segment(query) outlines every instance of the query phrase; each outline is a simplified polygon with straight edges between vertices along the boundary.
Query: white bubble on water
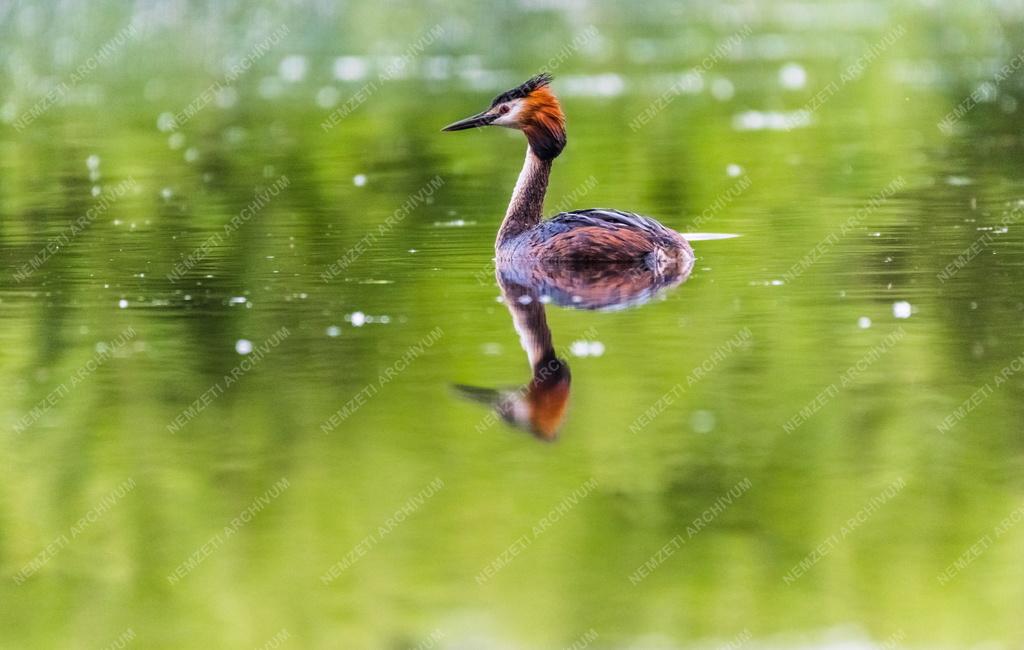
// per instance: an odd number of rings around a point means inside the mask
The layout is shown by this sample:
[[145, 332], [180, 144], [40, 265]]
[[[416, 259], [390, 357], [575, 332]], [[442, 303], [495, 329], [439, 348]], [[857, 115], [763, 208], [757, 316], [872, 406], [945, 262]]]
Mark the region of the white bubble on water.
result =
[[344, 81], [353, 81], [362, 79], [366, 76], [368, 69], [367, 63], [363, 58], [354, 56], [343, 56], [335, 59], [333, 63], [333, 73], [335, 78]]
[[331, 86], [325, 86], [318, 90], [316, 97], [316, 102], [319, 107], [327, 109], [334, 107], [340, 99], [340, 92], [335, 88]]
[[712, 81], [710, 88], [710, 92], [713, 97], [720, 101], [726, 101], [730, 99], [734, 96], [735, 92], [734, 86], [731, 81], [725, 78], [717, 78]]
[[362, 187], [366, 185], [367, 180], [367, 176], [363, 174], [358, 174], [353, 177], [353, 184], [358, 187]]
[[290, 55], [283, 58], [279, 65], [279, 74], [284, 81], [293, 82], [301, 81], [305, 76], [308, 68], [308, 61], [306, 57], [301, 55]]
[[716, 421], [716, 417], [711, 411], [703, 410], [698, 410], [691, 415], [690, 422], [692, 430], [697, 433], [708, 433], [715, 429]]
[[338, 337], [341, 333], [341, 328], [336, 325], [332, 325], [326, 328], [326, 335], [333, 338]]
[[238, 91], [232, 87], [219, 88], [215, 95], [215, 103], [219, 108], [226, 109], [230, 108], [236, 105], [238, 100]]
[[728, 176], [733, 177], [737, 177], [741, 175], [743, 171], [743, 169], [740, 165], [732, 163], [732, 164], [727, 165], [726, 172]]
[[345, 319], [349, 320], [354, 327], [362, 327], [367, 321], [366, 316], [362, 311], [357, 311], [348, 315]]
[[625, 81], [620, 75], [613, 73], [606, 73], [593, 75], [571, 75], [562, 77], [562, 90], [566, 95], [585, 96], [612, 97], [621, 95], [625, 88]]
[[86, 161], [86, 165], [89, 170], [94, 171], [98, 169], [100, 164], [100, 158], [97, 154], [92, 154], [87, 157]]
[[692, 70], [682, 74], [676, 81], [676, 87], [681, 93], [688, 94], [696, 94], [702, 91], [704, 87], [704, 78], [699, 72]]
[[865, 316], [863, 316], [858, 319], [857, 324], [860, 329], [866, 329], [871, 327], [872, 322], [870, 318]]
[[812, 122], [812, 113], [804, 108], [796, 111], [787, 112], [748, 110], [733, 116], [732, 125], [734, 129], [739, 131], [756, 130], [770, 130], [785, 131], [809, 126]]
[[900, 319], [904, 319], [909, 318], [912, 314], [913, 309], [911, 303], [904, 301], [898, 301], [892, 304], [892, 309], [894, 317]]
[[120, 309], [124, 309], [128, 307], [129, 302], [125, 299], [120, 299], [118, 302], [118, 306]]
[[599, 341], [594, 341], [576, 340], [570, 346], [570, 352], [573, 356], [580, 357], [602, 357], [605, 351], [605, 347], [603, 343]]
[[235, 350], [238, 354], [242, 355], [246, 355], [253, 351], [253, 345], [251, 341], [246, 339], [239, 339], [235, 344]]
[[483, 344], [482, 350], [485, 355], [492, 356], [497, 356], [501, 354], [503, 349], [501, 344], [492, 342]]
[[803, 88], [806, 84], [807, 78], [806, 70], [799, 63], [786, 63], [780, 70], [779, 75], [780, 84], [786, 89], [795, 90]]
[[175, 115], [169, 112], [163, 112], [158, 116], [157, 123], [157, 127], [161, 132], [173, 131], [177, 125]]

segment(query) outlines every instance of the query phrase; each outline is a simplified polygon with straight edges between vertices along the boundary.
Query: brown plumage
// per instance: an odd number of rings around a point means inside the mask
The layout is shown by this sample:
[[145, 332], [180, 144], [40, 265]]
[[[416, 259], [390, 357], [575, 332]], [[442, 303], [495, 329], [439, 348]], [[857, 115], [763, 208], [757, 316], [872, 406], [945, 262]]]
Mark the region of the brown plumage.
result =
[[563, 213], [526, 230], [506, 242], [500, 251], [502, 258], [513, 259], [531, 255], [546, 259], [555, 259], [567, 262], [595, 262], [644, 263], [656, 268], [667, 263], [685, 263], [693, 259], [692, 250], [685, 238], [652, 219], [629, 213], [600, 208]]
[[650, 250], [647, 238], [637, 231], [615, 228], [611, 229], [594, 226], [581, 226], [542, 240], [534, 248], [541, 257], [593, 259], [600, 259], [604, 257], [610, 261], [629, 261], [643, 258]]

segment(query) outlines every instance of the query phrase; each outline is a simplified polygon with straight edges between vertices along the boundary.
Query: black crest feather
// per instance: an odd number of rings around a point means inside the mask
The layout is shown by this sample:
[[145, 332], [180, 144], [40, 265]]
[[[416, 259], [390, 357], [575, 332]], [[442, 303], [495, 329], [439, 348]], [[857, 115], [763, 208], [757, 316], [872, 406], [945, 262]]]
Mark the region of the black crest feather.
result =
[[495, 97], [492, 101], [492, 107], [500, 103], [525, 97], [537, 89], [550, 84], [554, 77], [549, 72], [543, 72], [536, 75], [517, 87], [504, 92]]

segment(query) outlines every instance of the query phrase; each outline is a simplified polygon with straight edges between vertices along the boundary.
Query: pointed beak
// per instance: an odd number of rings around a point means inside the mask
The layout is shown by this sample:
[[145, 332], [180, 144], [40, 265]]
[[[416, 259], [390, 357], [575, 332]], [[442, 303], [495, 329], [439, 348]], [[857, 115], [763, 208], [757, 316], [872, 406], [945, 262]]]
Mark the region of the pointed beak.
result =
[[478, 114], [453, 123], [443, 128], [442, 131], [456, 131], [485, 126], [489, 125], [497, 118], [497, 114], [490, 114], [487, 110]]
[[498, 390], [494, 389], [458, 384], [454, 384], [452, 387], [459, 396], [472, 401], [491, 406], [496, 405], [500, 400], [500, 394]]

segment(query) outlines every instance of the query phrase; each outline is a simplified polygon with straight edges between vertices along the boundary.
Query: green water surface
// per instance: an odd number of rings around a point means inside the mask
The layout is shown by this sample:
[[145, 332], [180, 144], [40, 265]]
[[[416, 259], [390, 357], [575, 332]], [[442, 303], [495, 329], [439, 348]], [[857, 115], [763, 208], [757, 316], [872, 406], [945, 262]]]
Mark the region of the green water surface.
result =
[[[1020, 647], [1024, 642], [1024, 436], [1024, 297], [1021, 5], [1009, 2], [389, 2], [36, 3], [0, 3], [0, 457], [0, 648], [361, 648]], [[549, 67], [568, 118], [569, 145], [553, 167], [548, 210], [609, 206], [650, 215], [683, 232], [737, 235], [694, 241], [697, 261], [688, 281], [639, 307], [600, 311], [545, 305], [553, 342], [573, 371], [568, 411], [556, 442], [543, 443], [454, 394], [452, 384], [512, 388], [530, 379], [529, 366], [493, 273], [493, 239], [525, 152], [521, 133], [500, 129], [440, 134], [439, 127], [486, 108], [492, 96]]]

